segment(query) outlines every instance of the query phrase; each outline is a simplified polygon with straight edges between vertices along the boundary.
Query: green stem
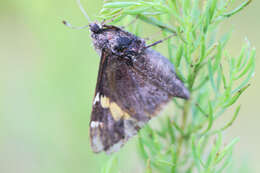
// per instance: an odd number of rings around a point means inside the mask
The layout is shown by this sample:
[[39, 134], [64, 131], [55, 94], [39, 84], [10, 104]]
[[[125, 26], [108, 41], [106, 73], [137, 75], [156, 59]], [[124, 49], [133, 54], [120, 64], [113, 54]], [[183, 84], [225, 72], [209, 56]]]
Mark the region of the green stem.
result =
[[[190, 100], [189, 100], [185, 102], [182, 116], [182, 122], [181, 127], [182, 131], [185, 131], [187, 122], [187, 119], [188, 113], [190, 109]], [[183, 143], [185, 136], [186, 135], [181, 135], [180, 139], [178, 141], [176, 153], [177, 160], [178, 159], [181, 153], [181, 151]]]
[[[178, 141], [176, 153], [177, 161], [175, 162], [178, 162], [178, 160], [182, 151], [182, 149], [183, 143], [185, 139], [188, 136], [185, 133], [185, 131], [187, 123], [187, 119], [189, 112], [191, 108], [191, 99], [192, 101], [191, 97], [189, 100], [185, 101], [182, 115], [182, 121], [181, 128], [184, 133], [184, 135], [181, 135], [180, 139]], [[189, 85], [189, 89], [191, 93], [192, 92], [193, 86], [195, 82], [196, 77], [199, 70], [198, 66], [194, 66], [196, 67], [191, 71], [192, 75], [192, 78], [191, 76], [189, 83], [188, 81]], [[191, 94], [192, 96], [192, 93]]]

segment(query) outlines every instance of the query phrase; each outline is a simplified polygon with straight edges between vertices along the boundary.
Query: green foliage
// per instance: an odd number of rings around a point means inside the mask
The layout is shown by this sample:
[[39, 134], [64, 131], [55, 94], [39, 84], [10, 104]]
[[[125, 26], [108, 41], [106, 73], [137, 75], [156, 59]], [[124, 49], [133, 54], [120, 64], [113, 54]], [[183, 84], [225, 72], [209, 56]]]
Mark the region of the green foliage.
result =
[[234, 145], [238, 142], [238, 138], [233, 139], [230, 143], [224, 145], [222, 136], [225, 130], [231, 126], [237, 117], [241, 107], [240, 104], [235, 110], [234, 114], [229, 122], [224, 122], [222, 127], [218, 128], [214, 128], [215, 121], [227, 110], [233, 106], [241, 95], [249, 86], [249, 81], [252, 77], [254, 73], [255, 61], [255, 49], [252, 49], [248, 41], [237, 56], [230, 55], [226, 48], [227, 43], [230, 37], [230, 32], [222, 36], [217, 36], [217, 30], [221, 22], [239, 12], [251, 2], [251, 0], [245, 1], [241, 5], [234, 9], [229, 9], [235, 0], [138, 0], [134, 1], [106, 1], [100, 13], [99, 17], [117, 23], [123, 20], [126, 21], [137, 19], [131, 28], [138, 28], [140, 21], [150, 24], [161, 30], [164, 37], [174, 34], [178, 35], [167, 41], [169, 58], [176, 68], [176, 72], [189, 89], [191, 93], [191, 99], [187, 101], [173, 99], [175, 106], [174, 112], [167, 116], [163, 116], [159, 124], [160, 128], [156, 130], [147, 125], [139, 134], [139, 151], [140, 155], [147, 164], [146, 172], [152, 172], [156, 171], [163, 172], [182, 172], [189, 173], [194, 171], [208, 173], [221, 173], [231, 162]]

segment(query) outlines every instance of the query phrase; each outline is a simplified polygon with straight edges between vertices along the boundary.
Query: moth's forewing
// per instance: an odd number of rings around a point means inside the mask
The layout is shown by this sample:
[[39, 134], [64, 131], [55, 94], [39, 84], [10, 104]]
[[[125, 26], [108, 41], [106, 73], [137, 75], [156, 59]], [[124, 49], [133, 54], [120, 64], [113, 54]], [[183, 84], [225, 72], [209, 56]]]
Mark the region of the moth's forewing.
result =
[[[127, 74], [123, 74], [124, 68], [120, 62], [116, 60], [118, 58], [112, 56], [108, 57], [106, 53], [102, 53], [97, 85], [94, 99], [90, 124], [90, 129], [91, 145], [94, 152], [106, 151], [108, 153], [114, 152], [118, 150], [130, 137], [136, 134], [140, 127], [140, 123], [142, 123], [131, 117], [130, 113], [127, 109], [123, 109], [120, 103], [123, 100], [119, 98], [121, 92], [117, 92], [118, 85], [117, 84], [120, 76], [127, 77]], [[123, 87], [125, 87], [127, 92], [127, 85]]]

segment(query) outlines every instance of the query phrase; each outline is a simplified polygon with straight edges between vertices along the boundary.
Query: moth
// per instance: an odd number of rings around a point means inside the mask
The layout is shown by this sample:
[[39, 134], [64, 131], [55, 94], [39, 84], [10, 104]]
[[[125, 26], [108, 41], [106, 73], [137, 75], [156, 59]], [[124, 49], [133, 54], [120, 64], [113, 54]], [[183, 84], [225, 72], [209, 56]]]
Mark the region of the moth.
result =
[[90, 138], [92, 150], [95, 152], [105, 151], [107, 153], [111, 153], [117, 151], [126, 143], [128, 139], [135, 135], [150, 119], [157, 115], [164, 105], [170, 101], [173, 97], [177, 97], [185, 99], [189, 99], [189, 92], [182, 82], [177, 76], [173, 66], [169, 60], [156, 51], [146, 46], [145, 40], [134, 35], [117, 26], [102, 24], [95, 22], [89, 25], [92, 40], [95, 48], [101, 58], [100, 62], [95, 94], [93, 101], [90, 125]]

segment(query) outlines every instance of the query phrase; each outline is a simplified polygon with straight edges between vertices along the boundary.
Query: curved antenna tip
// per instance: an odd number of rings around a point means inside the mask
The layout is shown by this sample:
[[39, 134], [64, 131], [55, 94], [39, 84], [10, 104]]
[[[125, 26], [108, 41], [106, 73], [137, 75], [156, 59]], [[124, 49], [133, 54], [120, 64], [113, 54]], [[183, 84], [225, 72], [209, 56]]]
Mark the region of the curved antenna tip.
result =
[[65, 25], [67, 25], [67, 21], [64, 20], [61, 22]]
[[79, 27], [75, 26], [77, 27], [71, 25], [70, 23], [64, 20], [61, 22], [66, 26], [72, 29], [82, 29], [90, 27], [88, 26], [90, 25], [87, 25]]

